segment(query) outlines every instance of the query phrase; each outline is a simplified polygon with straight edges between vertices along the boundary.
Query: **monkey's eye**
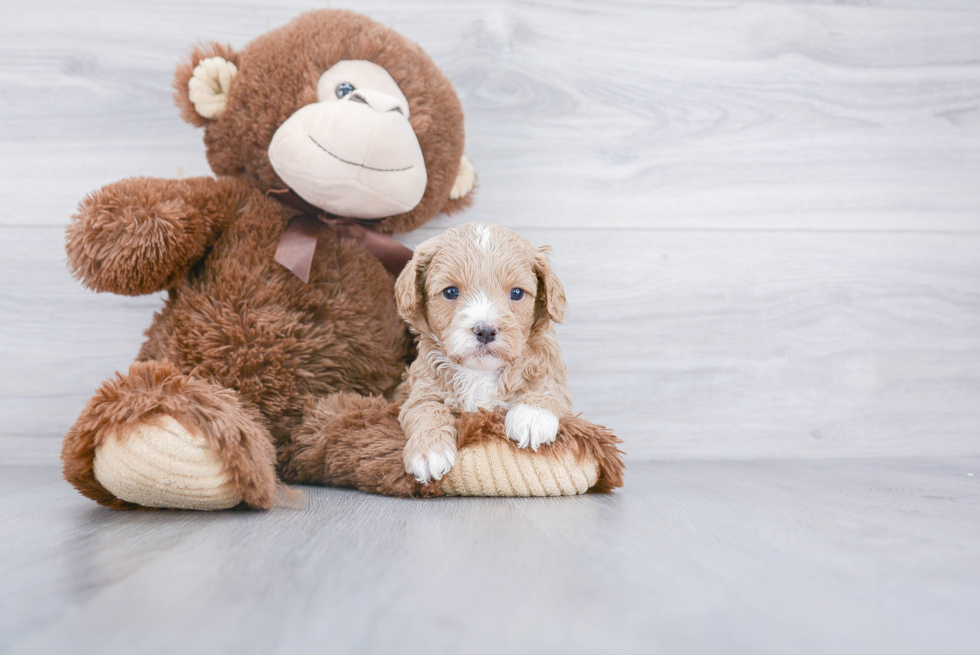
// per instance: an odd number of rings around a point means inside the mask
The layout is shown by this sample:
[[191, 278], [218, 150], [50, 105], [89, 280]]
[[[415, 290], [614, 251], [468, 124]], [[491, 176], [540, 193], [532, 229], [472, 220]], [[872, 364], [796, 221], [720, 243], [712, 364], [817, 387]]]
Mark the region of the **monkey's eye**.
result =
[[510, 299], [514, 301], [518, 301], [522, 299], [525, 295], [525, 291], [520, 288], [513, 288], [510, 292]]
[[355, 87], [351, 83], [347, 82], [342, 82], [336, 87], [335, 91], [337, 98], [342, 98], [346, 96], [355, 90]]
[[448, 287], [442, 291], [442, 295], [449, 300], [454, 300], [458, 298], [459, 292], [458, 287]]

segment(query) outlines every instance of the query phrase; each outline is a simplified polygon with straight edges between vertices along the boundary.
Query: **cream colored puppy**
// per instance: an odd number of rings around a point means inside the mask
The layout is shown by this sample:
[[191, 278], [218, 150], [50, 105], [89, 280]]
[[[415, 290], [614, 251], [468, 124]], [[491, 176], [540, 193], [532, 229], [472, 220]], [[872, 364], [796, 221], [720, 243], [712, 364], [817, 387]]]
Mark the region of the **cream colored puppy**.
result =
[[537, 248], [509, 228], [471, 222], [454, 228], [421, 244], [395, 284], [399, 312], [419, 337], [419, 354], [407, 373], [408, 398], [401, 408], [400, 421], [408, 439], [404, 452], [405, 469], [422, 482], [441, 479], [455, 463], [457, 438], [455, 425], [459, 412], [499, 408], [506, 409], [506, 435], [521, 447], [536, 449], [555, 440], [560, 418], [571, 413], [571, 400], [566, 387], [566, 370], [552, 323], [564, 319], [566, 303], [563, 287], [554, 274], [544, 248]]

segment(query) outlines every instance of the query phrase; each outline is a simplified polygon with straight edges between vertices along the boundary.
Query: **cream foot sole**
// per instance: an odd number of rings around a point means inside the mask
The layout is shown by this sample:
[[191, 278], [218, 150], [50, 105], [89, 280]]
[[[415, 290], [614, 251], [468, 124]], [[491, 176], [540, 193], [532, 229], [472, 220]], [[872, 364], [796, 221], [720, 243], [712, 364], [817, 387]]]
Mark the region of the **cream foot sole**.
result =
[[215, 510], [231, 508], [241, 502], [242, 494], [236, 490], [231, 472], [226, 469], [219, 456], [208, 446], [205, 437], [191, 432], [169, 415], [161, 415], [138, 425], [127, 435], [112, 435], [97, 449], [94, 461], [94, 474], [99, 483], [118, 498], [147, 507]]

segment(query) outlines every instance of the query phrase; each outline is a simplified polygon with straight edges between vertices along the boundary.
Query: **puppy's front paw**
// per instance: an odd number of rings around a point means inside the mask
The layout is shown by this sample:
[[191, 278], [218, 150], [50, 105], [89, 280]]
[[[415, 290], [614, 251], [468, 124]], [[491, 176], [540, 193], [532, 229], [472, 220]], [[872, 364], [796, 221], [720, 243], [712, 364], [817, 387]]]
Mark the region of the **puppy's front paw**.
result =
[[518, 404], [507, 413], [505, 420], [506, 433], [509, 438], [517, 443], [519, 447], [525, 448], [529, 447], [536, 451], [539, 446], [553, 442], [556, 438], [559, 426], [558, 418], [550, 411], [528, 405]]
[[422, 483], [440, 479], [447, 474], [455, 463], [457, 451], [454, 440], [442, 438], [412, 437], [405, 446], [404, 461], [406, 471]]

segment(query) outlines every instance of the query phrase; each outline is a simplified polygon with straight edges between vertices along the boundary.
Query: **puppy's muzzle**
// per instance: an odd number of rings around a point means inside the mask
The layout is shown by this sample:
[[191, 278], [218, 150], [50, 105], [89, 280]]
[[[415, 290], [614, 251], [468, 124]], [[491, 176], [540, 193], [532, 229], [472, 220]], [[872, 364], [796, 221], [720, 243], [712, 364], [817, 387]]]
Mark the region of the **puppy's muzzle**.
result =
[[495, 338], [498, 332], [497, 327], [485, 324], [480, 324], [473, 327], [473, 332], [479, 342], [485, 345], [495, 340]]

